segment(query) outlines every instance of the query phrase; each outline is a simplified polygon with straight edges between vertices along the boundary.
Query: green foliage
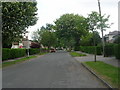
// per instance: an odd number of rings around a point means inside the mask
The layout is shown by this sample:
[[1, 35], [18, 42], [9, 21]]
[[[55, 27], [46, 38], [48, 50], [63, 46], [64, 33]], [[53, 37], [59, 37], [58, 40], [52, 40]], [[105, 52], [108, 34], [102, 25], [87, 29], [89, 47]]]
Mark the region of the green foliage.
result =
[[116, 59], [119, 59], [120, 61], [120, 44], [116, 44], [114, 47], [114, 50]]
[[100, 44], [101, 43], [101, 39], [99, 33], [96, 31], [94, 31], [94, 36], [93, 33], [89, 32], [89, 33], [81, 38], [82, 40], [81, 41], [81, 45], [84, 46], [93, 46], [94, 41], [94, 39], [96, 44]]
[[116, 44], [106, 44], [105, 47], [105, 54], [104, 52], [105, 57], [112, 56], [114, 55], [114, 45]]
[[43, 30], [45, 31], [41, 31], [41, 37], [40, 35], [41, 39], [40, 42], [42, 42], [40, 43], [44, 45], [42, 46], [47, 46], [49, 49], [52, 45], [54, 47], [56, 45], [57, 39], [55, 33], [56, 32], [47, 31], [49, 30]]
[[86, 62], [84, 63], [88, 65], [86, 66], [88, 66], [93, 70], [103, 79], [108, 82], [110, 83], [108, 84], [110, 84], [115, 88], [116, 87], [117, 89], [119, 85], [120, 87], [120, 77], [119, 79], [120, 73], [118, 73], [120, 70], [120, 68], [116, 67], [113, 66], [100, 61], [95, 62], [89, 61], [91, 62]]
[[2, 51], [2, 60], [12, 59], [25, 56], [26, 54], [26, 50], [24, 49], [13, 49], [3, 48]]
[[99, 22], [99, 14], [97, 12], [93, 11], [92, 13], [88, 15], [87, 22], [89, 30], [94, 31], [97, 29], [97, 26]]
[[[105, 47], [105, 57], [114, 56], [118, 59], [120, 59], [120, 44], [114, 44], [108, 43], [110, 44], [106, 44]], [[79, 50], [90, 54], [94, 54], [95, 47], [93, 46], [80, 46]], [[102, 55], [102, 45], [97, 45], [96, 48], [96, 54], [98, 55]]]
[[10, 49], [4, 48], [3, 48], [2, 51], [2, 60], [5, 60], [10, 59], [10, 52], [11, 54]]
[[96, 45], [96, 50], [97, 50], [96, 54], [98, 55], [102, 55], [102, 45], [98, 45], [97, 47]]
[[[35, 54], [40, 53], [40, 49], [38, 48], [32, 49], [34, 48], [30, 48], [29, 51], [30, 56], [31, 55]], [[27, 54], [27, 49], [26, 52]]]
[[[95, 50], [95, 46], [80, 46], [80, 50], [87, 53], [92, 54], [94, 54]], [[96, 53], [97, 55], [101, 55], [102, 53], [102, 46], [96, 46]]]
[[115, 38], [114, 43], [119, 44], [120, 44], [120, 36], [118, 34]]
[[[74, 46], [79, 46], [80, 44], [80, 37], [86, 34], [87, 30], [87, 25], [86, 18], [85, 18], [82, 16], [71, 14], [65, 14], [63, 15], [58, 19], [55, 21], [55, 28], [57, 36], [59, 39], [63, 38], [63, 40], [67, 40], [65, 39], [70, 40], [71, 40], [71, 38], [73, 38], [75, 42]], [[72, 41], [68, 41], [70, 42]]]
[[13, 41], [19, 41], [22, 36], [23, 32], [24, 34], [25, 32], [28, 27], [33, 25], [36, 24], [37, 19], [36, 14], [37, 16], [36, 10], [37, 12], [37, 6], [36, 8], [37, 3], [35, 2], [2, 2], [2, 27], [3, 25], [2, 30], [2, 37], [3, 47], [7, 47], [10, 46]]
[[107, 23], [109, 20], [109, 16], [110, 18], [109, 14], [106, 18], [105, 15], [105, 14], [101, 16], [100, 15], [98, 12], [94, 11], [92, 11], [92, 13], [88, 15], [87, 22], [88, 20], [88, 25], [90, 30], [93, 31], [97, 29], [101, 29], [101, 27], [103, 31], [104, 30], [107, 28], [111, 28], [109, 27], [114, 23], [109, 24]]
[[[14, 59], [17, 58], [22, 57], [27, 55], [27, 49], [13, 49], [3, 48], [2, 51], [2, 60]], [[30, 48], [29, 51], [30, 55], [31, 55], [35, 54], [40, 53], [40, 49], [34, 49]]]

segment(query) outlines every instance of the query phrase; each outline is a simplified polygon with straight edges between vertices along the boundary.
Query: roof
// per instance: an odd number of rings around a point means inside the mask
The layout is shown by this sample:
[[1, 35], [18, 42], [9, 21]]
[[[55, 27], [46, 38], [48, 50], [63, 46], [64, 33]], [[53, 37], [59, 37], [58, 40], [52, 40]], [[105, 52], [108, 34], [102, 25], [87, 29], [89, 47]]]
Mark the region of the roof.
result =
[[116, 35], [120, 34], [120, 31], [112, 31], [114, 32], [109, 32], [109, 35]]

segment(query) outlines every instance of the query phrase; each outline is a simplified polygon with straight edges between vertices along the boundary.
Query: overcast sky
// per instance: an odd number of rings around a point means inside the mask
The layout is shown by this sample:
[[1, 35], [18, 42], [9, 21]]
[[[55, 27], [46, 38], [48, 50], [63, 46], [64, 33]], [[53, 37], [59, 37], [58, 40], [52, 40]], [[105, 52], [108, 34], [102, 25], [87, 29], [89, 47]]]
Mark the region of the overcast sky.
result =
[[[31, 39], [31, 35], [33, 31], [35, 31], [42, 26], [44, 26], [47, 24], [45, 23], [49, 23], [53, 24], [53, 20], [54, 21], [60, 17], [62, 15], [68, 13], [72, 13], [81, 15], [85, 17], [88, 17], [86, 16], [92, 12], [90, 11], [95, 11], [99, 12], [98, 5], [98, 0], [37, 0], [38, 16], [37, 14], [38, 19], [37, 24], [33, 26], [32, 26], [27, 30], [30, 32], [29, 35], [29, 39]], [[112, 28], [108, 28], [105, 32], [105, 34], [108, 34], [110, 30], [111, 31], [118, 30], [118, 1], [120, 0], [100, 0], [101, 6], [101, 11], [103, 16], [103, 14], [110, 15], [109, 23], [115, 23], [110, 27]]]

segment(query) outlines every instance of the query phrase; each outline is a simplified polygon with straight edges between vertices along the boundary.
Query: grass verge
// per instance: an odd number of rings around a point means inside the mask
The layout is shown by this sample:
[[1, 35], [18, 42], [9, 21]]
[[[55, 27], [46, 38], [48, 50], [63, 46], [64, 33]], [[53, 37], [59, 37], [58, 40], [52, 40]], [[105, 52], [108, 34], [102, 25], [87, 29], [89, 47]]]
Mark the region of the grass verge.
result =
[[48, 53], [49, 52], [45, 52], [43, 53], [39, 53], [39, 55], [43, 55]]
[[30, 56], [28, 57], [27, 57], [19, 59], [13, 61], [7, 62], [3, 62], [2, 64], [2, 68], [13, 65], [14, 64], [16, 64], [30, 59], [38, 57], [36, 56]]
[[86, 65], [92, 70], [99, 76], [104, 80], [108, 82], [113, 88], [120, 88], [119, 85], [120, 87], [120, 68], [116, 67], [113, 66], [105, 63], [101, 61], [94, 62], [92, 61], [87, 61], [89, 62], [84, 62], [85, 66]]
[[74, 57], [86, 56], [86, 54], [79, 53], [75, 52], [70, 52], [69, 54]]

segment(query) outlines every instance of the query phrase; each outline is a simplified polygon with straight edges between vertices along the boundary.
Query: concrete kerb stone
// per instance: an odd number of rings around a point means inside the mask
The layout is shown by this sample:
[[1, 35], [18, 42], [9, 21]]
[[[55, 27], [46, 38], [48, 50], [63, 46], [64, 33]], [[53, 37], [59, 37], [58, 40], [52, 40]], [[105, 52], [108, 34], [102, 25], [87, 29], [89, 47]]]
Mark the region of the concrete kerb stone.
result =
[[102, 82], [109, 88], [111, 89], [109, 90], [115, 90], [113, 87], [104, 80], [102, 79], [94, 72], [87, 66], [81, 62], [75, 59], [78, 63], [81, 63], [83, 67], [84, 67], [95, 76]]
[[101, 78], [94, 72], [87, 66], [85, 64], [81, 63], [82, 65], [83, 66], [94, 75], [101, 81], [109, 88], [112, 90], [114, 90], [113, 87], [104, 80]]

